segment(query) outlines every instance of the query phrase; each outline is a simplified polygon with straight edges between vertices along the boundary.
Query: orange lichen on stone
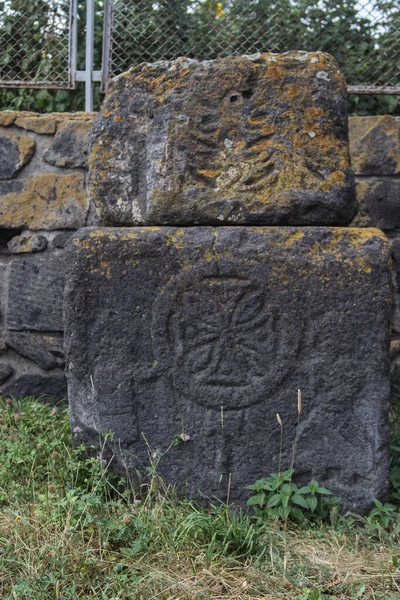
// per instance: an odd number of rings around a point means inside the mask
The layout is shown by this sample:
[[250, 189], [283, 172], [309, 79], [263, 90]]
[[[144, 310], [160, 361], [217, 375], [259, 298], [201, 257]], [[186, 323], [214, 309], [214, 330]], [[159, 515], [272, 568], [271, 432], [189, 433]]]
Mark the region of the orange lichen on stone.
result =
[[[265, 53], [252, 57], [231, 57], [203, 63], [185, 58], [139, 65], [113, 81], [98, 123], [94, 125], [92, 152], [90, 159], [90, 193], [104, 221], [109, 224], [246, 223], [326, 224], [326, 203], [334, 206], [329, 224], [348, 224], [356, 211], [346, 128], [346, 86], [342, 75], [337, 79], [338, 66], [333, 58], [322, 53], [293, 52], [282, 54]], [[112, 127], [102, 127], [101, 118], [114, 117]], [[145, 163], [147, 167], [146, 182], [139, 174]], [[304, 213], [300, 215], [299, 204], [304, 205]], [[246, 221], [250, 214], [257, 217]]]
[[83, 173], [75, 174], [61, 175], [54, 173], [47, 173], [13, 181], [11, 191], [0, 196], [0, 227], [7, 228], [20, 228], [25, 227], [33, 230], [44, 229], [73, 229], [81, 227], [85, 224], [85, 220], [88, 208], [88, 200], [86, 196]]
[[15, 120], [15, 125], [24, 129], [40, 134], [52, 134], [56, 133], [57, 123], [56, 119], [52, 116], [35, 116], [33, 117], [20, 117]]
[[0, 126], [8, 127], [9, 126], [13, 124], [17, 116], [15, 111], [3, 111], [5, 112], [0, 112]]

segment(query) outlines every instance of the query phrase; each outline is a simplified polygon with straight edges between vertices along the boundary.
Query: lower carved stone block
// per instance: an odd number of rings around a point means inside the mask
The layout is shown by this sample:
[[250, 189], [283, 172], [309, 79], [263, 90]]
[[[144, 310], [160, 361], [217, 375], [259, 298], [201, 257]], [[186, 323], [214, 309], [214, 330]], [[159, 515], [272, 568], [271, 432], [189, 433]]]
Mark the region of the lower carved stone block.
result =
[[230, 500], [243, 505], [249, 494], [245, 486], [278, 469], [280, 437], [276, 414], [283, 420], [282, 469], [290, 467], [297, 420], [297, 388], [301, 388], [303, 397], [295, 470], [300, 483], [313, 477], [343, 499], [345, 507], [365, 512], [375, 497], [384, 498], [388, 488], [388, 438], [390, 281], [388, 241], [379, 230], [329, 228], [211, 227], [146, 227], [141, 228], [81, 230], [71, 244], [67, 261], [66, 330], [67, 375], [73, 426], [80, 428], [82, 441], [98, 444], [99, 434], [112, 430], [115, 436], [105, 451], [116, 455], [111, 464], [122, 473], [127, 468], [134, 478], [150, 463], [149, 451], [163, 452], [158, 469], [166, 482], [175, 484], [182, 493], [199, 499], [200, 494], [225, 500], [230, 479]]

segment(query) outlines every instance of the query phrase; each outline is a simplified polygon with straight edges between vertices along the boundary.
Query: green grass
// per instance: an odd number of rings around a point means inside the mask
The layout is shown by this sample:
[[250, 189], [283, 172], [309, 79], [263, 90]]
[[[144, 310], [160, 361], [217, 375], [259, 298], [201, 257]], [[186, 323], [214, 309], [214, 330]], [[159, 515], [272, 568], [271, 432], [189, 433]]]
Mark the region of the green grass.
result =
[[0, 600], [98, 599], [102, 600], [143, 599], [183, 600], [236, 599], [247, 600], [400, 599], [400, 560], [399, 537], [400, 521], [397, 496], [400, 486], [395, 472], [400, 463], [400, 415], [394, 411], [393, 424], [392, 504], [394, 508], [388, 519], [380, 507], [366, 519], [336, 517], [330, 524], [317, 520], [311, 525], [306, 520], [284, 523], [279, 520], [233, 513], [224, 506], [211, 506], [206, 510], [189, 501], [180, 500], [154, 476], [150, 493], [140, 499], [131, 492], [125, 491], [99, 458], [88, 457], [83, 448], [73, 448], [66, 409], [55, 410], [32, 399], [15, 402], [0, 400]]

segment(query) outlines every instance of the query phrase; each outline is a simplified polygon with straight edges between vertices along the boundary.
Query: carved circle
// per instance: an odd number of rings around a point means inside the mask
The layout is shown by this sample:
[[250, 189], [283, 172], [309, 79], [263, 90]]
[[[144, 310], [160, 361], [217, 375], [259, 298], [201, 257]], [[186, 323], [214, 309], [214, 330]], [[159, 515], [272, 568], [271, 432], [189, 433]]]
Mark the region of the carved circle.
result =
[[270, 301], [268, 283], [250, 274], [247, 263], [231, 265], [221, 274], [216, 263], [211, 262], [194, 267], [180, 274], [167, 285], [153, 307], [152, 335], [155, 355], [160, 367], [169, 374], [179, 394], [201, 405], [220, 410], [222, 405], [227, 410], [241, 409], [265, 401], [286, 376], [298, 345], [298, 338], [290, 331], [289, 320], [284, 308]]

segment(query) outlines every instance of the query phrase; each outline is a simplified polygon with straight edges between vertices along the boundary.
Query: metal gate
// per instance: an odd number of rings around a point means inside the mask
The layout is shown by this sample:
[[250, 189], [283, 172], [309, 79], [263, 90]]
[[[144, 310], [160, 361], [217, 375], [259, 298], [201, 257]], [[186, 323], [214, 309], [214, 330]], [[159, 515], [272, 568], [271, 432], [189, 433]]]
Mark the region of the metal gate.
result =
[[0, 1], [0, 87], [9, 87], [38, 88], [42, 87], [55, 88], [73, 88], [75, 84], [77, 5], [77, 0], [8, 0]]

